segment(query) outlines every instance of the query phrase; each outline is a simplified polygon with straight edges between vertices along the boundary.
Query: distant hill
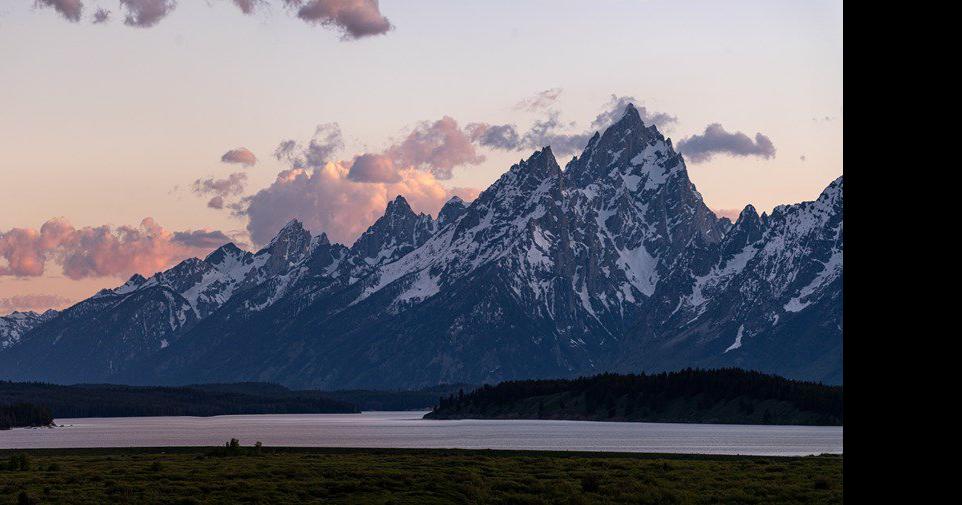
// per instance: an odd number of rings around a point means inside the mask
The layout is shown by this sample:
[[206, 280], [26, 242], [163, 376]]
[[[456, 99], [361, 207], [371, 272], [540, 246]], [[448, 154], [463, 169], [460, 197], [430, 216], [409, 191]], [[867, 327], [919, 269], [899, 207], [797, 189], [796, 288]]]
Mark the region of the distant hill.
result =
[[299, 394], [278, 386], [253, 383], [245, 385], [221, 385], [178, 387], [143, 387], [103, 384], [90, 384], [67, 386], [38, 383], [20, 383], [0, 381], [0, 405], [13, 405], [27, 402], [47, 408], [54, 418], [150, 416], [206, 416], [236, 414], [323, 413], [354, 413], [360, 410], [353, 404], [313, 394]]
[[762, 373], [729, 368], [713, 370], [688, 369], [676, 372], [647, 375], [628, 375], [606, 374], [571, 380], [537, 380], [504, 382], [494, 386], [486, 385], [470, 393], [461, 393], [447, 397], [425, 418], [434, 419], [535, 419], [750, 424], [842, 425], [842, 387], [797, 381]]

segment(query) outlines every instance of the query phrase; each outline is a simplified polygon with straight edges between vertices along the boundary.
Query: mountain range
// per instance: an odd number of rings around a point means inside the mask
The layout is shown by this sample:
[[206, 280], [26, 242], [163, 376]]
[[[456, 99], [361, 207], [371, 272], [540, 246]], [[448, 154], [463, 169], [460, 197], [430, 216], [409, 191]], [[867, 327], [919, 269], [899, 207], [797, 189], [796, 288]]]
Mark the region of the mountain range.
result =
[[414, 388], [456, 382], [479, 384], [514, 379], [573, 377], [606, 371], [632, 372], [733, 366], [833, 384], [842, 382], [842, 320], [843, 180], [834, 180], [814, 201], [778, 206], [768, 215], [747, 205], [735, 222], [714, 215], [690, 180], [683, 157], [654, 126], [645, 125], [636, 109], [630, 105], [618, 122], [589, 140], [583, 152], [561, 169], [548, 146], [513, 166], [470, 204], [453, 197], [435, 217], [414, 212], [400, 195], [351, 247], [330, 242], [325, 234], [315, 236], [292, 220], [261, 251], [249, 252], [227, 243], [203, 259], [192, 258], [148, 278], [136, 274], [120, 287], [105, 290], [62, 311], [26, 318], [15, 314], [0, 320], [0, 378], [68, 383], [89, 382], [164, 385], [219, 382], [268, 381], [300, 388]]

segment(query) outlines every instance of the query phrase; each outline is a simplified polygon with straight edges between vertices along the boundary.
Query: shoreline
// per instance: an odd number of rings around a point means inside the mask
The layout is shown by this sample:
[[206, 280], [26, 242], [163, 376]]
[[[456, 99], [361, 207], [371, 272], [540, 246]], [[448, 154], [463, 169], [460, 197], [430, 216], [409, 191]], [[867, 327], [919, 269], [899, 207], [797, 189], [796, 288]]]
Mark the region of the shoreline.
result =
[[[452, 448], [408, 448], [301, 446], [271, 446], [265, 445], [261, 447], [265, 452], [284, 454], [324, 454], [328, 455], [349, 454], [401, 455], [482, 455], [496, 457], [540, 457], [597, 458], [621, 458], [647, 460], [655, 459], [729, 461], [733, 460], [804, 459], [815, 458], [844, 459], [844, 453], [827, 453], [807, 455], [774, 455], [648, 452], [598, 451], [523, 449], [474, 449]], [[85, 447], [63, 448], [0, 448], [0, 459], [19, 453], [34, 453], [38, 455], [94, 455], [117, 454], [191, 454], [222, 449], [221, 445], [215, 446], [155, 446], [133, 447]], [[253, 449], [252, 445], [241, 445], [242, 449]]]

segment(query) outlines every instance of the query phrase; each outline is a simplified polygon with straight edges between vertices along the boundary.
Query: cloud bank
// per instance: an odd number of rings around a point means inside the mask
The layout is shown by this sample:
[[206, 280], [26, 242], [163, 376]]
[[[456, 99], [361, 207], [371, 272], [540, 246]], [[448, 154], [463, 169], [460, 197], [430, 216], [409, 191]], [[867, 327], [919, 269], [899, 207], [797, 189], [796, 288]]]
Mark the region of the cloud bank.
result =
[[[342, 40], [354, 40], [367, 37], [385, 34], [394, 28], [390, 21], [380, 12], [379, 0], [232, 0], [233, 4], [245, 15], [253, 15], [258, 11], [272, 3], [278, 5], [298, 18], [307, 23], [332, 29], [342, 34]], [[140, 28], [149, 28], [158, 24], [177, 7], [177, 0], [118, 0], [122, 12], [125, 25]], [[79, 22], [84, 10], [84, 2], [80, 0], [35, 0], [35, 5], [41, 8], [52, 8], [68, 21]], [[91, 19], [92, 24], [100, 24], [108, 22], [110, 18], [110, 11], [103, 7], [97, 7]]]
[[[287, 163], [290, 168], [279, 173], [273, 184], [230, 206], [235, 216], [248, 219], [247, 230], [255, 244], [264, 245], [291, 219], [299, 219], [310, 231], [327, 233], [332, 240], [343, 243], [350, 243], [383, 213], [387, 203], [402, 194], [416, 211], [435, 213], [455, 194], [466, 200], [473, 200], [480, 191], [470, 188], [447, 188], [440, 181], [452, 178], [454, 167], [481, 163], [485, 158], [478, 153], [470, 134], [451, 117], [445, 116], [438, 120], [418, 122], [406, 136], [379, 152], [360, 153], [348, 161], [335, 160], [335, 153], [343, 148], [342, 132], [336, 123], [320, 124], [306, 146], [293, 139], [281, 141], [273, 154], [276, 159]], [[222, 208], [227, 192], [221, 192], [207, 206]], [[215, 180], [195, 183], [197, 188], [220, 187]]]
[[435, 214], [449, 198], [456, 195], [466, 200], [474, 200], [479, 190], [467, 188], [445, 188], [432, 173], [412, 168], [397, 170], [397, 181], [360, 182], [350, 177], [351, 169], [345, 162], [330, 162], [320, 168], [294, 168], [280, 172], [274, 183], [246, 199], [245, 205], [236, 209], [237, 214], [248, 217], [247, 229], [254, 243], [264, 245], [291, 219], [299, 219], [310, 231], [327, 233], [331, 240], [349, 245], [372, 223], [382, 215], [388, 202], [402, 194], [416, 211]]
[[42, 312], [51, 308], [64, 308], [72, 304], [73, 300], [62, 296], [50, 294], [29, 294], [25, 295], [15, 295], [11, 297], [0, 298], [0, 316], [15, 311], [31, 311]]
[[124, 226], [116, 227], [105, 226], [76, 228], [63, 218], [52, 219], [43, 224], [40, 229], [16, 228], [0, 234], [0, 276], [34, 277], [43, 275], [49, 261], [60, 264], [65, 275], [72, 279], [109, 276], [124, 277], [137, 273], [149, 275], [167, 268], [188, 257], [202, 256], [231, 239], [219, 231], [204, 230], [168, 231], [149, 217], [142, 220], [139, 227]]
[[707, 126], [704, 133], [681, 139], [678, 143], [678, 150], [689, 160], [696, 163], [708, 161], [716, 154], [725, 154], [744, 157], [751, 156], [756, 156], [768, 159], [775, 156], [776, 150], [771, 140], [761, 133], [756, 133], [754, 141], [743, 132], [728, 132], [718, 123], [714, 123]]

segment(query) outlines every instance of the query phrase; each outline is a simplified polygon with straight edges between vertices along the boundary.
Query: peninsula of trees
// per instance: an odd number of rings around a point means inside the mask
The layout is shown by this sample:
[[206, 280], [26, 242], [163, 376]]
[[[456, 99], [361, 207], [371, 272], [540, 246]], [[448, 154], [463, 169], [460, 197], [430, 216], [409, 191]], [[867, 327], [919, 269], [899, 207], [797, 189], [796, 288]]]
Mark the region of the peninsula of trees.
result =
[[842, 387], [797, 381], [751, 371], [730, 368], [713, 370], [687, 369], [669, 373], [630, 375], [606, 374], [569, 380], [533, 380], [504, 382], [494, 386], [486, 385], [469, 393], [460, 392], [443, 399], [425, 418], [436, 419], [530, 419], [751, 424], [842, 425]]

